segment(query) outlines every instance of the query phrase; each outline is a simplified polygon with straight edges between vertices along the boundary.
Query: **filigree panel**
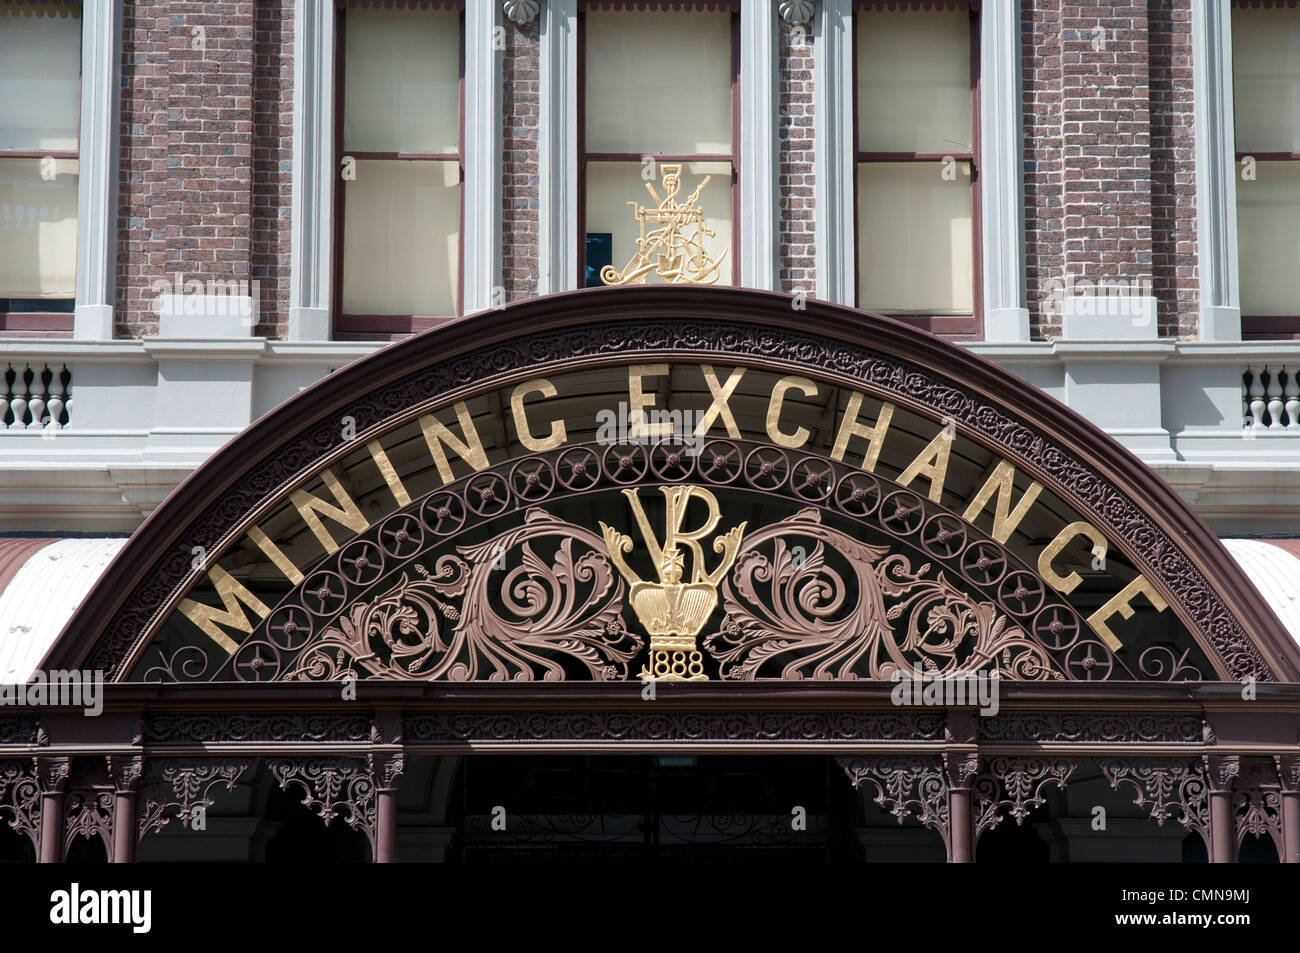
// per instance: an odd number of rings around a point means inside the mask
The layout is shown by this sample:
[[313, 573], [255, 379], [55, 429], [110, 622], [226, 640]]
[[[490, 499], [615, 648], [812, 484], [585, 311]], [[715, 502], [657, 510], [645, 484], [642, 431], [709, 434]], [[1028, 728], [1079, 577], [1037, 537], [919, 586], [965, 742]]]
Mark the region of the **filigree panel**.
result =
[[403, 736], [407, 744], [466, 746], [495, 742], [520, 744], [570, 742], [622, 743], [641, 742], [707, 743], [714, 742], [747, 743], [779, 742], [817, 744], [871, 741], [935, 741], [943, 739], [944, 723], [942, 713], [920, 712], [796, 711], [766, 712], [744, 711], [719, 712], [707, 711], [565, 711], [428, 713], [406, 716]]
[[1079, 711], [1075, 712], [1003, 712], [996, 718], [982, 719], [979, 728], [981, 740], [987, 743], [1033, 743], [1056, 742], [1099, 743], [1173, 743], [1200, 744], [1203, 739], [1204, 725], [1201, 713]]
[[35, 764], [32, 759], [10, 759], [0, 761], [0, 817], [7, 815], [9, 825], [18, 833], [27, 837], [35, 850], [39, 850], [39, 836], [41, 805], [41, 786], [37, 778]]
[[945, 843], [945, 849], [950, 850], [950, 821], [948, 797], [949, 790], [944, 765], [940, 758], [907, 756], [868, 756], [837, 759], [855, 789], [867, 783], [876, 791], [874, 801], [895, 817], [900, 826], [908, 816], [913, 816], [925, 826], [939, 833]]
[[1149, 808], [1150, 815], [1160, 826], [1172, 817], [1189, 830], [1198, 833], [1210, 849], [1209, 787], [1205, 765], [1199, 760], [1149, 759], [1100, 759], [1096, 762], [1113, 789], [1119, 790], [1122, 783], [1136, 790], [1135, 805]]
[[972, 809], [976, 840], [986, 831], [995, 827], [1009, 816], [1020, 826], [1032, 811], [1046, 802], [1045, 791], [1050, 785], [1062, 790], [1079, 764], [1077, 760], [1063, 758], [995, 756], [989, 759], [972, 784]]
[[372, 728], [370, 715], [345, 715], [330, 713], [260, 712], [242, 712], [237, 714], [217, 713], [188, 714], [182, 713], [164, 713], [149, 715], [145, 723], [145, 736], [151, 744], [182, 744], [215, 740], [234, 742], [308, 741], [315, 742], [363, 742], [369, 739]]
[[1066, 678], [1041, 645], [990, 602], [979, 602], [952, 584], [941, 572], [931, 576], [929, 563], [913, 570], [910, 560], [883, 547], [864, 544], [822, 523], [819, 511], [808, 507], [784, 522], [754, 531], [745, 538], [730, 578], [722, 584], [725, 613], [720, 630], [705, 637], [702, 645], [720, 662], [723, 678], [754, 679], [766, 663], [781, 660], [780, 678], [866, 678], [888, 680], [898, 672], [945, 676], [994, 668], [1010, 678], [1033, 680]]
[[1271, 838], [1280, 858], [1284, 856], [1284, 843], [1282, 819], [1282, 782], [1275, 762], [1251, 759], [1243, 762], [1238, 778], [1233, 788], [1231, 798], [1236, 843], [1239, 847], [1247, 836], [1267, 836]]
[[75, 790], [67, 795], [65, 803], [65, 853], [76, 838], [83, 837], [91, 840], [98, 838], [104, 845], [107, 859], [111, 862], [113, 858], [113, 817], [114, 795], [111, 790]]
[[[371, 764], [360, 758], [325, 758], [295, 759], [280, 758], [268, 760], [268, 768], [283, 791], [295, 786], [304, 796], [301, 803], [317, 814], [327, 826], [337, 817], [341, 817], [348, 826], [365, 834], [374, 852], [377, 823], [376, 783]], [[400, 759], [394, 769], [400, 774]], [[390, 780], [395, 783], [395, 774]]]
[[184, 828], [189, 829], [195, 821], [198, 810], [213, 806], [218, 788], [232, 790], [249, 767], [248, 760], [151, 759], [146, 769], [138, 804], [137, 834], [140, 841], [149, 834], [158, 832], [177, 817]]

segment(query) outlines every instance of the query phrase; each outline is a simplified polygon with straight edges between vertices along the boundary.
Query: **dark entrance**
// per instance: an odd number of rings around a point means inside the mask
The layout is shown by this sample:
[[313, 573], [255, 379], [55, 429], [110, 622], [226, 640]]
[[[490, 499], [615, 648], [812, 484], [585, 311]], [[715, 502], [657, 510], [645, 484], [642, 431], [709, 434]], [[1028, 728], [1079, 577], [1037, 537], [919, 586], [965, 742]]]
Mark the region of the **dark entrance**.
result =
[[503, 860], [611, 859], [712, 861], [763, 860], [853, 861], [860, 858], [854, 831], [860, 823], [860, 799], [832, 757], [649, 755], [641, 756], [487, 756], [464, 760], [452, 796], [457, 809], [457, 834], [450, 859], [471, 862]]

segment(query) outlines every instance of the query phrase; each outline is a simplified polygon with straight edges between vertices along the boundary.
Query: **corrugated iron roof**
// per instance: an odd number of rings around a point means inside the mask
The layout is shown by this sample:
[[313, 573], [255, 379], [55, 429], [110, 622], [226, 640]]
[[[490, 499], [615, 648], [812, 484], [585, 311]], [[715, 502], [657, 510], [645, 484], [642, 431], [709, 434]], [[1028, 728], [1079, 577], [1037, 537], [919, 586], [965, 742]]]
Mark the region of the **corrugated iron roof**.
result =
[[126, 541], [122, 538], [23, 540], [4, 540], [5, 546], [0, 552], [17, 553], [28, 543], [28, 554], [0, 594], [0, 682], [13, 683], [27, 680], [82, 600]]
[[1300, 644], [1300, 540], [1223, 539], [1223, 543], [1291, 635]]

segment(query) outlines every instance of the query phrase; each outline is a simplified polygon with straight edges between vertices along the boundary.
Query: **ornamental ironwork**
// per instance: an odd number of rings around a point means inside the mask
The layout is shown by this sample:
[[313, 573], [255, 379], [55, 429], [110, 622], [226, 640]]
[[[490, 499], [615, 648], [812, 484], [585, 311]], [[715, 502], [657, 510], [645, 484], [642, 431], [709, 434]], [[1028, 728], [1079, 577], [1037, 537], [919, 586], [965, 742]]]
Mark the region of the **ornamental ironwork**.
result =
[[[1178, 679], [1203, 677], [1187, 651], [1153, 643], [1137, 654], [1109, 648], [1070, 604], [1012, 552], [943, 506], [874, 474], [822, 456], [738, 440], [704, 441], [697, 454], [670, 444], [578, 444], [511, 460], [440, 487], [379, 521], [316, 565], [228, 657], [191, 643], [152, 658], [141, 672], [145, 680], [316, 680], [348, 677], [411, 680], [623, 680], [646, 645], [640, 630], [680, 645], [640, 674], [692, 676], [703, 674], [693, 636], [716, 587], [720, 615], [699, 641], [723, 678], [890, 678], [897, 671], [944, 675], [995, 669], [1005, 677], [1036, 680]], [[620, 562], [630, 537], [606, 525], [604, 535], [553, 514], [547, 507], [604, 495], [634, 500], [633, 488], [650, 485], [672, 498], [778, 501], [794, 513], [752, 532], [736, 526], [715, 540], [724, 562], [692, 569], [692, 583], [644, 583]], [[666, 585], [694, 586], [694, 616], [669, 619], [653, 600], [666, 598]], [[630, 600], [625, 578], [644, 595]], [[698, 542], [676, 534], [678, 549]]]

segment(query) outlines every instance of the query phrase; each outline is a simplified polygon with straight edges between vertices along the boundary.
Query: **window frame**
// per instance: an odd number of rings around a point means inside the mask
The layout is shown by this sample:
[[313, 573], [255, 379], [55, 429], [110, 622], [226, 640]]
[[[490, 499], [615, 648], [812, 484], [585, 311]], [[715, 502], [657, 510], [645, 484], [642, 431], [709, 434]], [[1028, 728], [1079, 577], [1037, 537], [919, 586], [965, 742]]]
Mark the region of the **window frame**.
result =
[[[1241, 200], [1238, 170], [1243, 159], [1250, 157], [1257, 162], [1300, 162], [1300, 152], [1269, 152], [1242, 150], [1238, 148], [1236, 124], [1237, 102], [1235, 36], [1229, 35], [1229, 46], [1233, 53], [1233, 67], [1230, 79], [1234, 121], [1231, 130], [1234, 161], [1230, 174], [1234, 181], [1233, 214], [1240, 230], [1241, 218]], [[1300, 340], [1300, 311], [1290, 315], [1273, 315], [1249, 314], [1242, 307], [1240, 315], [1242, 341], [1287, 340]], [[1231, 264], [1238, 274], [1239, 306], [1242, 298], [1240, 284], [1240, 245], [1238, 239], [1237, 258]], [[1229, 31], [1232, 31], [1232, 14], [1236, 9], [1250, 8], [1236, 0], [1232, 0], [1229, 9]]]
[[[346, 12], [349, 7], [368, 5], [335, 0], [335, 67], [333, 79], [334, 126], [333, 133], [334, 151], [332, 200], [333, 206], [331, 340], [396, 340], [455, 320], [464, 314], [465, 111], [466, 26], [463, 5], [458, 2], [432, 2], [419, 8], [455, 10], [458, 23], [458, 92], [457, 151], [453, 153], [415, 153], [344, 150], [344, 136], [346, 72]], [[401, 314], [354, 314], [343, 311], [344, 248], [346, 205], [346, 184], [339, 173], [344, 157], [361, 160], [384, 160], [456, 162], [458, 173], [457, 196], [457, 226], [456, 311], [448, 315]]]
[[[887, 316], [951, 340], [984, 340], [983, 263], [981, 181], [981, 101], [980, 12], [977, 3], [964, 4], [969, 20], [970, 99], [972, 148], [970, 152], [918, 153], [898, 152], [878, 152], [860, 149], [859, 72], [859, 34], [861, 14], [872, 9], [892, 10], [896, 4], [874, 0], [857, 0], [854, 5], [850, 39], [852, 115], [853, 221], [854, 246], [853, 265], [853, 299], [856, 308], [865, 309], [861, 300], [861, 273], [859, 246], [862, 234], [859, 209], [859, 173], [861, 165], [872, 162], [938, 162], [950, 156], [957, 162], [969, 162], [971, 167], [972, 289], [972, 313], [968, 315], [887, 314]], [[922, 8], [904, 7], [922, 16], [927, 11]]]
[[[69, 338], [73, 336], [77, 299], [74, 287], [73, 312], [45, 311], [11, 311], [0, 309], [0, 336], [10, 338]], [[73, 160], [78, 162], [78, 183], [81, 175], [82, 116], [81, 112], [84, 93], [84, 76], [85, 10], [82, 1], [50, 0], [50, 6], [74, 8], [76, 18], [80, 24], [78, 50], [77, 142], [75, 148], [68, 150], [20, 150], [0, 148], [0, 159], [39, 159], [50, 157], [59, 160]], [[78, 208], [78, 236], [82, 227], [80, 207]]]
[[692, 3], [688, 0], [647, 0], [634, 6], [628, 5], [626, 10], [668, 10], [676, 12], [727, 12], [730, 18], [731, 72], [730, 79], [731, 153], [672, 154], [666, 153], [618, 153], [588, 152], [586, 142], [586, 15], [589, 8], [618, 10], [618, 6], [580, 0], [577, 17], [576, 46], [576, 139], [577, 193], [576, 228], [577, 248], [575, 281], [577, 290], [586, 288], [587, 168], [588, 162], [618, 162], [641, 163], [644, 157], [654, 158], [657, 166], [664, 162], [728, 162], [731, 167], [730, 197], [732, 222], [730, 252], [732, 280], [725, 286], [718, 282], [719, 287], [740, 287], [740, 244], [741, 238], [739, 200], [741, 122], [740, 99], [740, 4], [711, 2]]

